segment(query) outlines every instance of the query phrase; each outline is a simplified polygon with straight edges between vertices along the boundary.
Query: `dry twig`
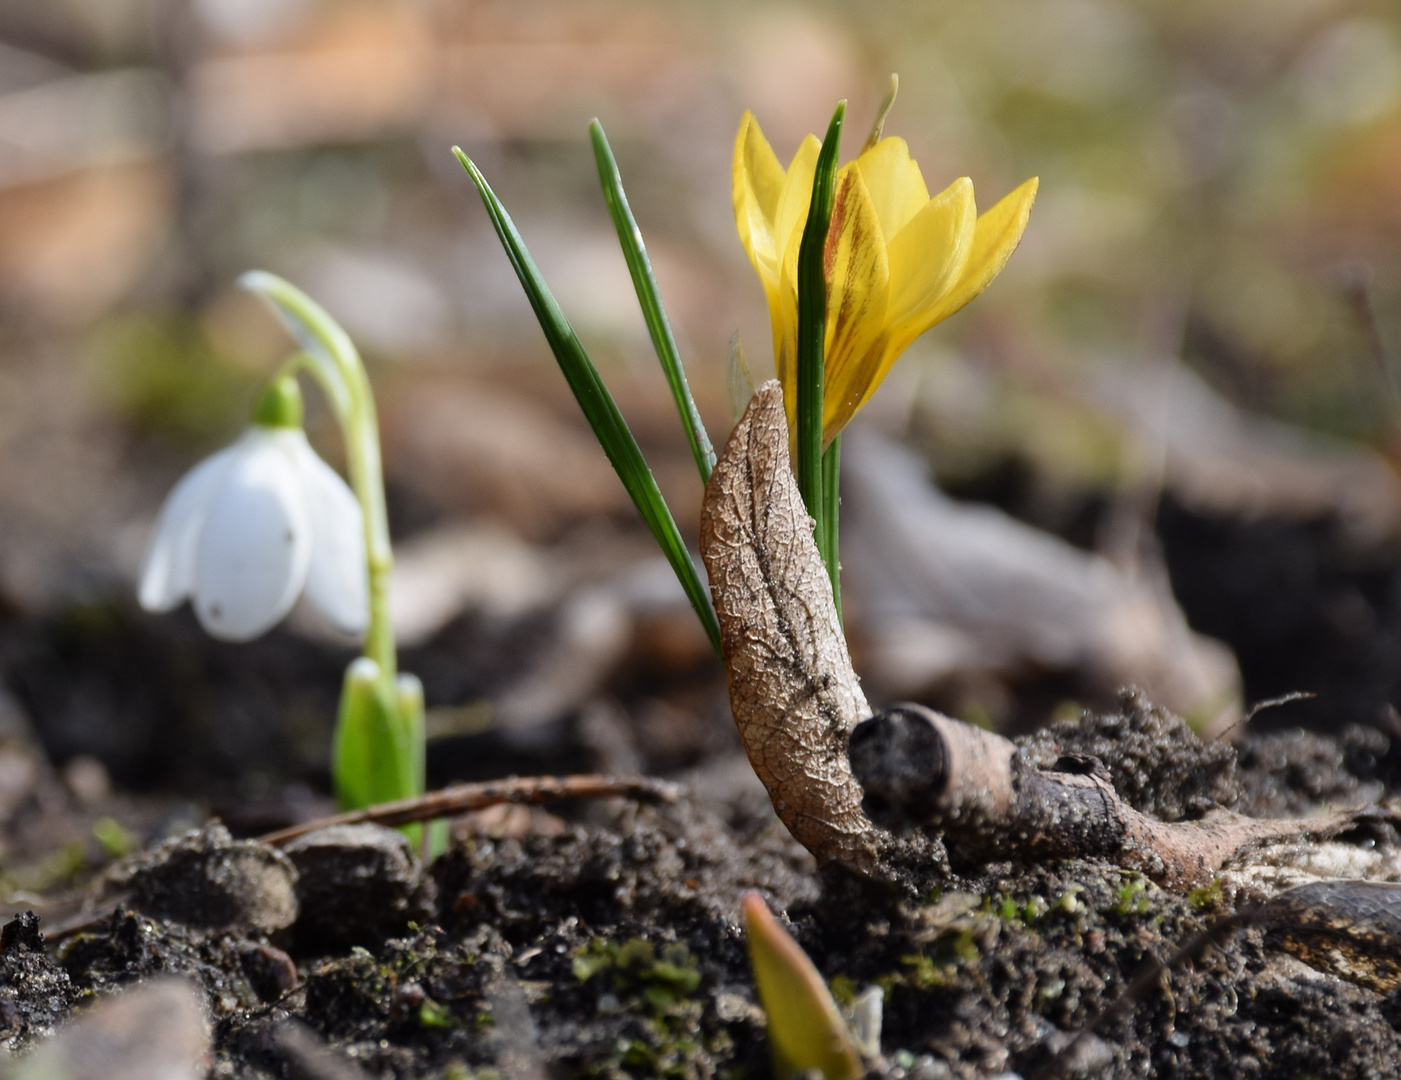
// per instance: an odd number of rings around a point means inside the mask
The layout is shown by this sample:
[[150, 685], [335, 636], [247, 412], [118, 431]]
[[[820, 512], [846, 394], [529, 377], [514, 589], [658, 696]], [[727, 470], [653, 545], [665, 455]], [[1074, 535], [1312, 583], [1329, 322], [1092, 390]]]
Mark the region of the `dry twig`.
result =
[[595, 774], [560, 776], [513, 777], [489, 782], [456, 784], [421, 796], [382, 804], [290, 826], [258, 837], [261, 842], [276, 846], [329, 826], [369, 823], [396, 826], [466, 813], [505, 803], [535, 805], [571, 799], [622, 796], [636, 799], [669, 802], [676, 800], [679, 790], [676, 785], [648, 777], [634, 776], [617, 777]]

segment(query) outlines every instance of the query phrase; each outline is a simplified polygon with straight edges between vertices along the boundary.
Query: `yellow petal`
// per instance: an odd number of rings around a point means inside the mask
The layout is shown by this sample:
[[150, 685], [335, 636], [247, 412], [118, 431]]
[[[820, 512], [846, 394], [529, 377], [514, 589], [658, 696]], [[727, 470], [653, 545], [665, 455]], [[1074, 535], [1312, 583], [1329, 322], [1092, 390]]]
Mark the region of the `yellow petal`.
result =
[[786, 263], [778, 285], [769, 297], [770, 316], [775, 362], [775, 373], [784, 388], [785, 401], [789, 403], [790, 432], [797, 432], [794, 423], [797, 389], [796, 382], [797, 310], [798, 306], [795, 263], [792, 267]]
[[[892, 311], [890, 331], [880, 367], [870, 389], [874, 390], [903, 351], [922, 333], [961, 309], [987, 287], [1014, 251], [1025, 228], [1039, 183], [1034, 177], [1017, 188], [968, 227], [968, 223], [943, 234], [951, 255], [940, 269], [919, 265], [919, 253], [940, 243], [940, 231], [934, 222], [923, 222], [924, 211], [891, 244], [892, 285]], [[967, 184], [967, 203], [963, 214], [973, 209], [971, 182], [962, 179], [950, 187], [944, 196]], [[923, 235], [911, 232], [917, 225], [928, 229]], [[954, 237], [954, 232], [962, 232], [963, 241]], [[921, 268], [926, 276], [919, 285]], [[931, 200], [931, 208], [943, 195]], [[955, 252], [965, 244], [962, 256]]]
[[768, 289], [772, 289], [777, 279], [779, 252], [773, 233], [774, 221], [785, 178], [784, 171], [752, 113], [745, 112], [735, 143], [732, 173], [732, 195], [737, 228], [741, 242]]
[[[901, 329], [901, 324], [920, 320], [939, 305], [960, 280], [974, 244], [977, 215], [972, 182], [965, 177], [957, 180], [941, 193], [928, 201], [920, 211], [895, 237], [889, 244], [892, 286], [890, 318], [893, 329]], [[917, 333], [933, 323], [925, 323]]]
[[782, 264], [778, 286], [770, 297], [770, 312], [773, 337], [776, 374], [783, 387], [791, 437], [796, 439], [795, 417], [797, 390], [797, 366], [796, 359], [797, 337], [797, 263], [798, 243], [794, 242]]
[[1021, 185], [978, 218], [971, 251], [959, 280], [939, 306], [935, 322], [947, 318], [959, 310], [983, 291], [1003, 268], [1020, 241], [1026, 226], [1039, 185], [1039, 178], [1033, 177]]
[[780, 260], [777, 286], [769, 298], [774, 341], [776, 372], [785, 389], [785, 400], [789, 402], [791, 427], [796, 398], [797, 268], [802, 232], [809, 212], [817, 159], [822, 145], [815, 136], [809, 135], [800, 146], [788, 168], [776, 212], [774, 233]]
[[866, 186], [863, 171], [850, 164], [838, 172], [831, 224], [824, 253], [824, 273], [828, 287], [824, 355], [824, 443], [843, 427], [873, 387], [884, 351], [890, 268], [876, 206]]
[[928, 202], [930, 197], [920, 169], [910, 156], [908, 146], [903, 138], [885, 138], [859, 156], [856, 163], [877, 210], [883, 235], [888, 243]]
[[787, 169], [774, 216], [774, 236], [778, 256], [785, 264], [790, 258], [796, 263], [797, 249], [809, 210], [817, 160], [821, 147], [820, 140], [809, 134], [803, 141]]
[[869, 373], [857, 397], [843, 400], [847, 420], [859, 410], [876, 390], [906, 346], [938, 320], [938, 310], [951, 289], [960, 282], [974, 244], [977, 215], [971, 181], [963, 177], [928, 202], [889, 245], [889, 299], [885, 318], [886, 334], [880, 342], [881, 356], [868, 362]]

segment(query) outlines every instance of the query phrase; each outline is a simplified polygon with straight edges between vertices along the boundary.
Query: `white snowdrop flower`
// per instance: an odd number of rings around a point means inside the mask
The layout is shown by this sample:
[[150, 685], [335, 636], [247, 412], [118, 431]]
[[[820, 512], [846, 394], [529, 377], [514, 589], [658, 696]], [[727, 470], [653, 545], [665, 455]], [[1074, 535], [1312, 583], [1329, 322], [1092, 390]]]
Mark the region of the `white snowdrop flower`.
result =
[[200, 623], [214, 638], [245, 642], [267, 632], [287, 614], [302, 591], [331, 625], [346, 633], [361, 634], [368, 623], [368, 593], [363, 520], [359, 504], [342, 478], [316, 455], [300, 426], [300, 398], [297, 394], [294, 411], [280, 412], [282, 424], [255, 423], [237, 442], [202, 462], [178, 483], [162, 509], [145, 562], [139, 589], [139, 601], [148, 611], [168, 612], [190, 597]]

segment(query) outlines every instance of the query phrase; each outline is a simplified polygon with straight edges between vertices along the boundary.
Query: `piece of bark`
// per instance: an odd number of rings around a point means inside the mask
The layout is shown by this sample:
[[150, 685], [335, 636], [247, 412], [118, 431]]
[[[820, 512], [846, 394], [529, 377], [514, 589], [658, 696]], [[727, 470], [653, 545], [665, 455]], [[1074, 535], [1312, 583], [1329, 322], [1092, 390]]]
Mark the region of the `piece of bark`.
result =
[[760, 387], [728, 440], [705, 491], [699, 542], [719, 620], [733, 712], [749, 761], [769, 792], [775, 810], [788, 829], [822, 864], [835, 859], [864, 873], [874, 869], [883, 834], [861, 812], [862, 791], [851, 772], [845, 746], [851, 728], [870, 712], [850, 660], [825, 568], [813, 539], [812, 524], [791, 471], [787, 427], [781, 387], [773, 380]]

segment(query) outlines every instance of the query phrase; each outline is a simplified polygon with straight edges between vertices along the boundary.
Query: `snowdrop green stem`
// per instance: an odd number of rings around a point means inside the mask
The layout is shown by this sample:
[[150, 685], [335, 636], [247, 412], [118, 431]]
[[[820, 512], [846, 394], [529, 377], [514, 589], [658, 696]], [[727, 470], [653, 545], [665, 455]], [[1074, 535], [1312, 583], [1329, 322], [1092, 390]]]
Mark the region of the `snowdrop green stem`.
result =
[[[348, 810], [423, 793], [425, 784], [422, 686], [413, 675], [399, 675], [391, 621], [389, 586], [393, 560], [387, 521], [376, 406], [363, 364], [349, 337], [324, 309], [287, 281], [261, 270], [243, 275], [241, 285], [265, 300], [300, 346], [276, 374], [264, 401], [275, 396], [281, 383], [305, 372], [322, 388], [343, 434], [351, 486], [362, 510], [368, 587], [368, 626], [362, 655], [346, 672], [333, 750], [333, 771], [338, 800]], [[277, 409], [274, 399], [265, 407]]]
[[283, 279], [265, 271], [253, 271], [241, 276], [240, 284], [266, 301], [302, 348], [284, 364], [278, 376], [304, 371], [313, 377], [326, 395], [344, 438], [350, 483], [363, 512], [369, 591], [369, 623], [363, 654], [379, 664], [382, 679], [392, 684], [398, 668], [390, 619], [389, 582], [393, 564], [385, 502], [377, 414], [371, 389], [359, 353], [344, 330], [310, 297]]

